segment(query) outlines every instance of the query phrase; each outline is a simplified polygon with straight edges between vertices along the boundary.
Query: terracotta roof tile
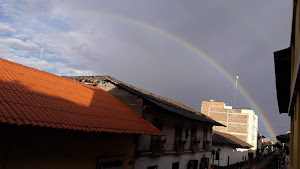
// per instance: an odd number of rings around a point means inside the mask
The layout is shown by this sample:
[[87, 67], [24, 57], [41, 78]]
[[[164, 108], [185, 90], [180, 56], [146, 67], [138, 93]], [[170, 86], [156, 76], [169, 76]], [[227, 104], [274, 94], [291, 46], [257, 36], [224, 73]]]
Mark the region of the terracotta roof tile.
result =
[[214, 130], [213, 132], [212, 139], [213, 144], [229, 144], [234, 145], [239, 148], [249, 148], [253, 147], [249, 144], [234, 136], [230, 134], [217, 131]]
[[0, 122], [3, 123], [8, 123], [8, 121], [2, 116], [0, 116]]
[[43, 127], [60, 128], [72, 130], [79, 130], [91, 132], [104, 132], [127, 133], [158, 135], [163, 135], [163, 133], [134, 112], [107, 92], [99, 88], [72, 81], [72, 80], [28, 67], [2, 59], [0, 59], [0, 123], [6, 123], [20, 126], [25, 125], [29, 125]]

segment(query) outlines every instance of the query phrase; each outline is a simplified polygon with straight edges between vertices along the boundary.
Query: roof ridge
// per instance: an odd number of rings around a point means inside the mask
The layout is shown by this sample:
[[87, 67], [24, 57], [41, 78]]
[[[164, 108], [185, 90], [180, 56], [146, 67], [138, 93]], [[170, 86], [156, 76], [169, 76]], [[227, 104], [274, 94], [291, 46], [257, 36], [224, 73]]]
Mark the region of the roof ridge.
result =
[[[132, 85], [130, 85], [126, 83], [116, 79], [110, 76], [106, 75], [105, 77], [110, 79], [114, 79], [112, 80], [119, 82], [128, 86], [130, 86], [136, 88], [152, 95], [155, 95], [153, 96], [149, 96], [152, 97], [155, 99], [158, 99], [154, 96], [156, 96], [160, 99], [161, 98], [168, 100], [175, 101], [176, 103], [180, 103], [180, 104], [190, 108], [191, 109], [200, 113], [202, 113], [190, 107], [185, 104], [180, 102], [173, 99], [172, 99], [162, 96], [152, 93], [140, 88], [136, 87]], [[168, 102], [171, 104], [177, 107], [182, 109], [183, 108], [176, 106], [178, 105], [174, 105], [174, 103], [172, 103]]]
[[[127, 89], [128, 90], [136, 94], [149, 99], [153, 99], [155, 101], [165, 105], [170, 106], [176, 109], [180, 110], [185, 111], [191, 115], [201, 117], [206, 119], [211, 122], [221, 126], [225, 126], [224, 125], [220, 123], [205, 115], [199, 111], [192, 108], [183, 103], [180, 102], [173, 99], [170, 99], [166, 97], [160, 96], [129, 84], [122, 81], [118, 80], [115, 78], [108, 75], [105, 75], [101, 76], [73, 76], [67, 77], [76, 81], [77, 80], [82, 81], [82, 80], [86, 81], [90, 81], [91, 83], [95, 85], [99, 84], [100, 81], [108, 81], [114, 84]], [[96, 80], [95, 82], [91, 82], [91, 81]]]
[[28, 126], [47, 127], [52, 128], [85, 131], [124, 133], [140, 134], [163, 135], [163, 133], [133, 111], [123, 103], [104, 90], [100, 88], [80, 83], [67, 78], [29, 67], [0, 58], [0, 122], [2, 124], [22, 126]]

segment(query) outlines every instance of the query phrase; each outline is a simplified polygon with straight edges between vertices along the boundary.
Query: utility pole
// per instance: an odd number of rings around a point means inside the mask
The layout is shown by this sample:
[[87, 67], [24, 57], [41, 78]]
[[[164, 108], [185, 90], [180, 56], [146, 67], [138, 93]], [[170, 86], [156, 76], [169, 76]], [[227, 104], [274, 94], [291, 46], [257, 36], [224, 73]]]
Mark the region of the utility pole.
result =
[[236, 80], [234, 92], [234, 98], [233, 109], [235, 109], [236, 95], [237, 88], [238, 82], [239, 77], [237, 76], [236, 75]]

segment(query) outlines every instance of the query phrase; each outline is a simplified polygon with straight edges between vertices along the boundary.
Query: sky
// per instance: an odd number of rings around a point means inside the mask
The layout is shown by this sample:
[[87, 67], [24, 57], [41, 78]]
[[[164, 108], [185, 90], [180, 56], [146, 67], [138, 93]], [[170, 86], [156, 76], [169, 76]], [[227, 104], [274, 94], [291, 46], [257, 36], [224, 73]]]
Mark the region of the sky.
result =
[[[259, 132], [269, 137], [273, 137], [265, 124], [269, 123], [277, 135], [282, 134], [289, 131], [289, 118], [287, 114], [279, 114], [276, 93], [273, 52], [289, 47], [292, 18], [292, 1], [273, 0], [269, 1], [255, 0], [242, 1], [238, 0], [205, 0], [201, 1], [155, 0], [148, 1], [142, 0], [113, 0], [109, 1], [91, 0], [52, 0], [39, 1], [35, 0], [0, 0], [0, 58], [6, 59], [58, 75], [109, 75], [117, 79], [161, 96], [167, 97], [181, 102], [200, 111], [202, 101], [214, 100], [225, 102], [229, 105], [233, 105], [234, 95], [234, 81], [230, 80], [229, 76], [233, 79], [238, 75], [238, 87], [243, 87], [257, 106], [260, 111], [255, 113], [267, 117], [259, 119]], [[249, 107], [254, 109], [253, 105], [241, 90], [237, 90], [235, 107]]]

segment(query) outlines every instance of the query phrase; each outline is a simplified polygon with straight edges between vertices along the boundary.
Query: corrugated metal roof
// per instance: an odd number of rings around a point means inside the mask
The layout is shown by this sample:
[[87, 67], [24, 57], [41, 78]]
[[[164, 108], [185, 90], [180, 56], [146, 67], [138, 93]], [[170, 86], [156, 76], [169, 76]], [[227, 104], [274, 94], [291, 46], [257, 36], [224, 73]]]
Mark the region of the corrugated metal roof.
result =
[[127, 133], [158, 135], [163, 135], [163, 133], [115, 98], [107, 92], [99, 88], [84, 84], [62, 77], [32, 68], [2, 59], [0, 59], [0, 123], [14, 124], [18, 126], [25, 125], [63, 129], [100, 132]]
[[107, 76], [80, 76], [66, 77], [68, 78], [77, 81], [90, 84], [91, 85], [96, 86], [102, 81], [110, 82], [111, 83], [137, 95], [144, 98], [149, 101], [169, 111], [181, 116], [200, 121], [208, 123], [219, 126], [224, 126], [224, 125], [216, 121], [196, 110], [191, 108], [184, 104], [174, 100], [160, 96], [157, 95], [136, 87], [128, 84], [106, 75]]

